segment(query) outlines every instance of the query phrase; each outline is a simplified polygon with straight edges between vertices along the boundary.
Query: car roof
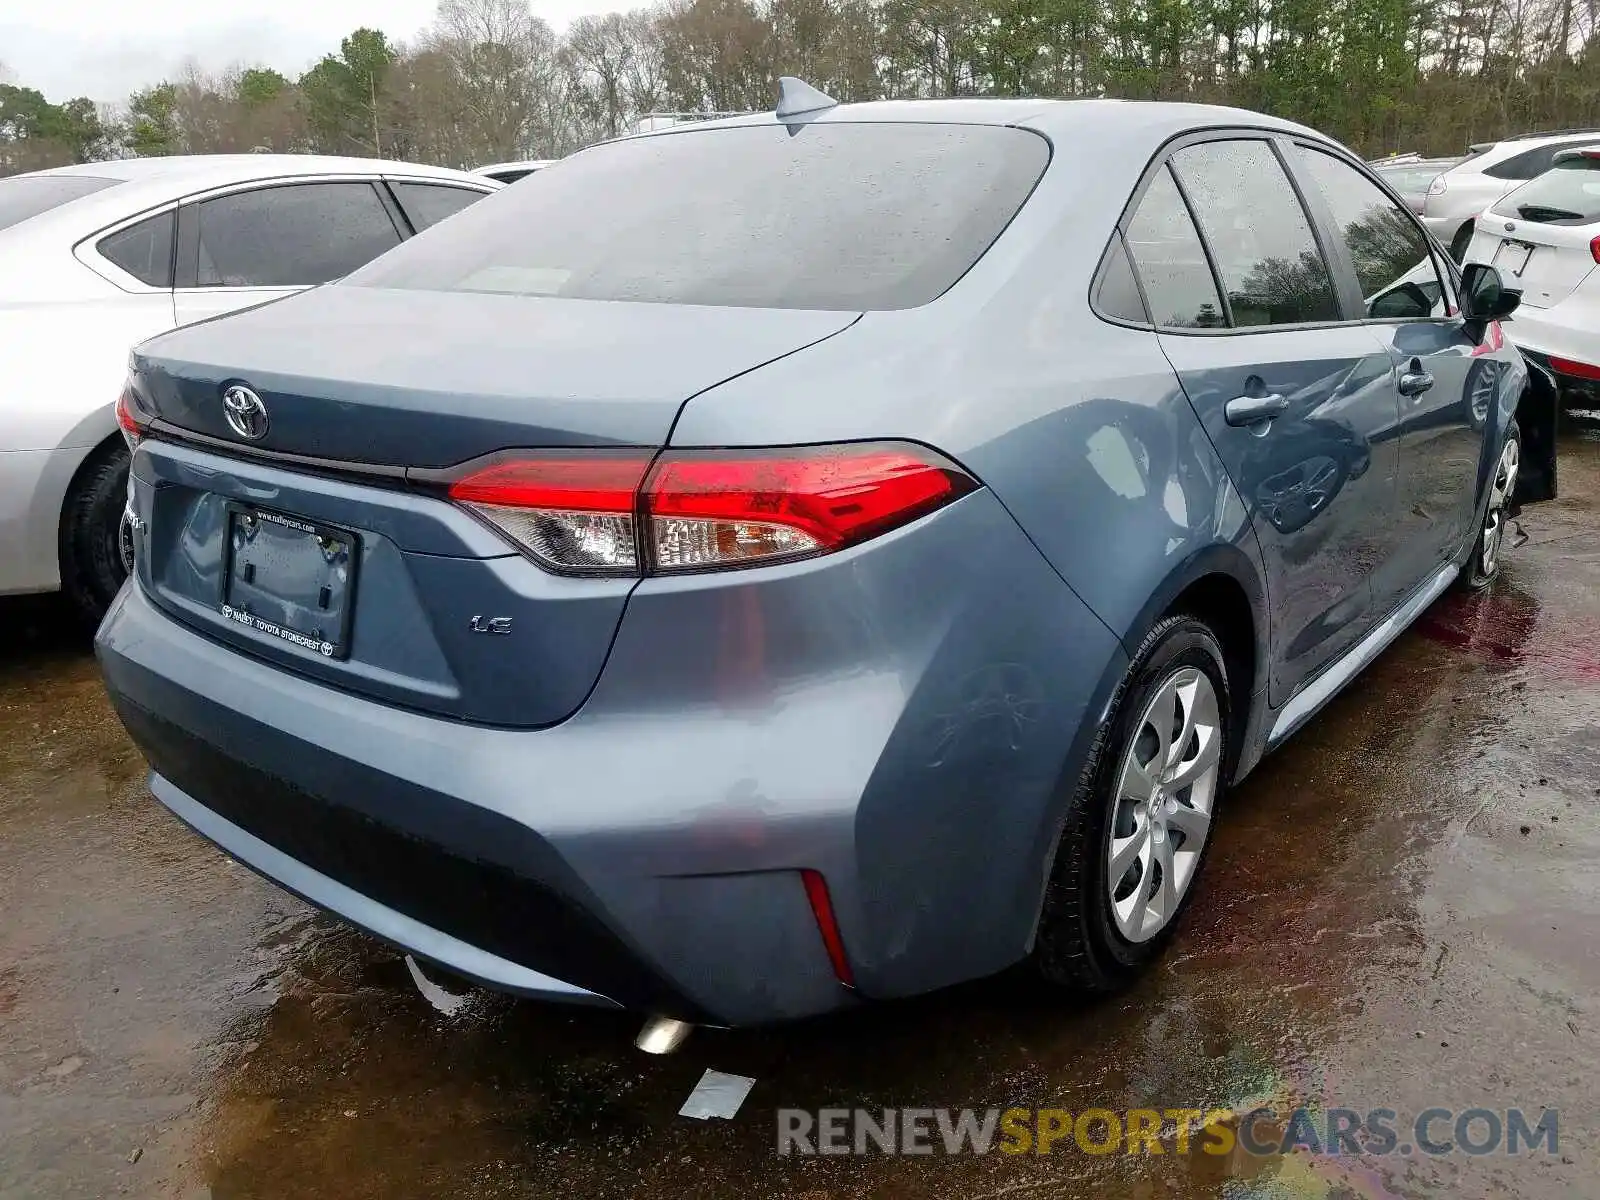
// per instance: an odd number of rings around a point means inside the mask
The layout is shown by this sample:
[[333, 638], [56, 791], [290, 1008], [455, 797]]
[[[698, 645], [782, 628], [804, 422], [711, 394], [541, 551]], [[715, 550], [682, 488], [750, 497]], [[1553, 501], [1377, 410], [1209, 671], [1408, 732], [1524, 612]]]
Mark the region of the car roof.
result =
[[538, 169], [548, 166], [556, 160], [552, 159], [528, 159], [486, 164], [472, 169], [471, 173], [479, 175], [488, 175], [494, 172], [501, 171], [527, 169], [531, 170]]
[[1456, 163], [1462, 161], [1459, 156], [1442, 156], [1430, 158], [1414, 158], [1397, 161], [1378, 160], [1368, 163], [1376, 170], [1407, 170], [1447, 163]]
[[[1174, 135], [1192, 129], [1235, 126], [1269, 129], [1329, 141], [1327, 137], [1306, 126], [1253, 111], [1222, 106], [1182, 102], [1081, 99], [1070, 100], [997, 97], [966, 97], [958, 98], [892, 100], [842, 104], [790, 118], [790, 123], [833, 122], [896, 122], [989, 125], [1028, 127], [1052, 137], [1081, 134], [1112, 139], [1137, 133]], [[687, 123], [625, 136], [621, 139], [681, 136], [706, 130], [777, 123], [780, 119], [771, 111]]]
[[317, 175], [387, 175], [468, 183], [480, 188], [496, 188], [502, 185], [485, 177], [447, 168], [383, 159], [317, 155], [275, 154], [230, 154], [222, 155], [189, 155], [109, 160], [48, 169], [11, 178], [81, 177], [113, 181], [117, 186], [103, 188], [47, 211], [14, 229], [67, 225], [86, 232], [191, 194], [229, 185]]
[[1525, 135], [1494, 142], [1481, 152], [1470, 157], [1461, 164], [1489, 165], [1516, 154], [1554, 144], [1582, 141], [1586, 138], [1598, 136], [1593, 132], [1586, 133], [1581, 130], [1570, 130], [1563, 133]]
[[381, 173], [388, 171], [422, 176], [433, 175], [450, 178], [463, 178], [467, 173], [441, 167], [383, 159], [343, 156], [286, 154], [221, 154], [213, 155], [184, 155], [117, 159], [52, 168], [34, 173], [40, 175], [80, 175], [117, 180], [121, 182], [194, 181], [202, 187], [274, 177], [308, 174]]

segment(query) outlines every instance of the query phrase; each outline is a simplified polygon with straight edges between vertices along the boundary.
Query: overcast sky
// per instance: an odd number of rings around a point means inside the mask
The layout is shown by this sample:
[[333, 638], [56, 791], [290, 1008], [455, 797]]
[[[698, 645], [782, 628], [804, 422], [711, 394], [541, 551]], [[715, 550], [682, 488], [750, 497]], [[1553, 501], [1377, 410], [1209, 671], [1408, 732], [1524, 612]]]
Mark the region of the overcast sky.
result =
[[[0, 0], [0, 60], [15, 83], [38, 89], [53, 103], [84, 94], [97, 101], [121, 101], [133, 90], [174, 74], [188, 57], [196, 59], [204, 69], [217, 70], [233, 64], [272, 66], [292, 78], [326, 52], [336, 52], [341, 37], [363, 25], [381, 29], [393, 39], [408, 40], [432, 21], [436, 0]], [[628, 6], [612, 0], [533, 0], [534, 11], [559, 31], [577, 15]]]

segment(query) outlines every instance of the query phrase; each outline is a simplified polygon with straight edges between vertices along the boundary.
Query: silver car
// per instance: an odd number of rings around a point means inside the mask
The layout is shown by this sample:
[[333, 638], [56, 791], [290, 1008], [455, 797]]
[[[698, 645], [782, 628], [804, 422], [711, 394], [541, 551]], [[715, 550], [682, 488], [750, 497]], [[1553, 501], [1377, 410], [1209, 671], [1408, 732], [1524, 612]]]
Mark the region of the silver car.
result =
[[8, 385], [0, 408], [0, 595], [64, 590], [90, 620], [97, 620], [126, 577], [120, 546], [129, 454], [113, 412], [132, 347], [143, 339], [187, 323], [256, 305], [338, 277], [501, 186], [488, 178], [434, 167], [366, 159], [254, 154], [233, 156], [179, 156], [88, 164], [0, 179], [0, 371]]

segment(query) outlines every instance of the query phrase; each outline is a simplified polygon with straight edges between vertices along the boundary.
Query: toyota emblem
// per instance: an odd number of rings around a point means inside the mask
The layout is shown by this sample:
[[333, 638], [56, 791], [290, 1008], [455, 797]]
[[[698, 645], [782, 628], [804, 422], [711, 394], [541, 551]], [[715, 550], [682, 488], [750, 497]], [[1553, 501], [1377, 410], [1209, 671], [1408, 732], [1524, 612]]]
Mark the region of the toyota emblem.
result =
[[261, 399], [251, 388], [241, 385], [232, 385], [225, 390], [222, 397], [225, 417], [232, 431], [242, 438], [254, 441], [264, 437], [269, 427], [269, 417], [266, 407]]

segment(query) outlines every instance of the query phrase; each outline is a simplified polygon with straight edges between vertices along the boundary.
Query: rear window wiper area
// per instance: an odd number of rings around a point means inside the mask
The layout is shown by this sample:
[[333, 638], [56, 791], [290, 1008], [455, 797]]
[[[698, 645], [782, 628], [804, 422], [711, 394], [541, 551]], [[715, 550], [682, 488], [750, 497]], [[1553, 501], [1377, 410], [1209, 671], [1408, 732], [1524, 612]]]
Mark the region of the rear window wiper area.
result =
[[1587, 222], [1594, 219], [1581, 213], [1562, 208], [1536, 204], [1518, 205], [1517, 213], [1527, 220], [1542, 223], [1555, 223], [1567, 221]]

